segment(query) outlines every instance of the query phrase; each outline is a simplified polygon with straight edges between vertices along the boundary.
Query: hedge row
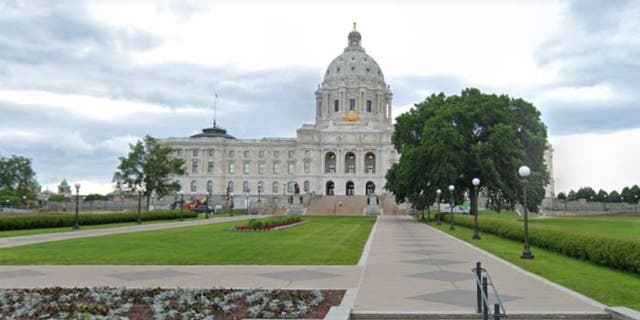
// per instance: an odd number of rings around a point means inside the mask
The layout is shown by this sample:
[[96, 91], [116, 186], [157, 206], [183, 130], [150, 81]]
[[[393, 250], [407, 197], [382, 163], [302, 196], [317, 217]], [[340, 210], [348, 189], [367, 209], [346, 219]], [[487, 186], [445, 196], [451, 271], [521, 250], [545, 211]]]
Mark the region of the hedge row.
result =
[[[640, 241], [634, 240], [613, 238], [589, 234], [578, 230], [548, 226], [529, 224], [529, 244], [576, 258], [617, 269], [623, 270], [640, 274]], [[523, 223], [521, 222], [479, 216], [478, 225], [480, 231], [516, 241], [524, 241]], [[474, 228], [474, 216], [468, 216], [456, 215], [454, 219], [455, 224], [471, 228]], [[448, 221], [449, 216], [443, 218]]]
[[[28, 229], [64, 227], [69, 227], [75, 225], [75, 214], [71, 213], [63, 214], [40, 214], [18, 215], [12, 215], [0, 216], [0, 231]], [[79, 214], [79, 225], [94, 225], [115, 223], [132, 222], [137, 221], [138, 217], [137, 212], [127, 212], [125, 213], [92, 213], [94, 214], [86, 213]], [[160, 220], [171, 220], [180, 218], [180, 210], [174, 210], [172, 211], [159, 211], [143, 212], [141, 215], [143, 221]], [[197, 213], [190, 211], [183, 211], [183, 218], [192, 218], [197, 216]]]

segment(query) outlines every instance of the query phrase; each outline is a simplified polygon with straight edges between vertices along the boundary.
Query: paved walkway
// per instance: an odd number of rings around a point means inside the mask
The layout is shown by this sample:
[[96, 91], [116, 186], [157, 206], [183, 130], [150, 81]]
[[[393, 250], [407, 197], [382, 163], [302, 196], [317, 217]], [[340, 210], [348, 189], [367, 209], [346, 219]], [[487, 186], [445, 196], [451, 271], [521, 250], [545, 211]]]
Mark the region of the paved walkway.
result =
[[375, 238], [365, 268], [354, 307], [355, 311], [398, 311], [471, 313], [475, 311], [476, 300], [475, 281], [471, 271], [477, 260], [489, 271], [508, 312], [598, 312], [602, 310], [529, 275], [518, 270], [511, 265], [484, 253], [454, 238], [407, 217], [383, 217], [378, 223]]
[[[475, 313], [475, 284], [471, 270], [479, 260], [489, 271], [509, 312], [588, 312], [601, 313], [602, 309], [598, 305], [586, 302], [574, 295], [563, 291], [504, 262], [408, 217], [386, 216], [378, 219], [368, 254], [364, 255], [362, 266], [0, 266], [0, 288], [22, 287], [66, 286], [189, 287], [201, 287], [326, 288], [358, 289], [354, 312], [376, 312]], [[131, 227], [126, 233], [146, 227], [150, 230], [228, 221], [246, 218], [247, 216], [210, 220]], [[75, 233], [86, 232], [87, 236], [101, 235], [92, 233], [104, 230], [88, 230]]]
[[[241, 216], [214, 218], [198, 220], [184, 221], [145, 224], [130, 226], [99, 229], [93, 229], [83, 230], [81, 225], [80, 230], [66, 232], [52, 233], [24, 236], [0, 238], [0, 248], [6, 248], [38, 243], [90, 237], [118, 234], [142, 231], [169, 229], [180, 227], [186, 227], [227, 222], [233, 221], [250, 219], [250, 216], [243, 215]], [[261, 215], [260, 218], [269, 217], [269, 215]]]

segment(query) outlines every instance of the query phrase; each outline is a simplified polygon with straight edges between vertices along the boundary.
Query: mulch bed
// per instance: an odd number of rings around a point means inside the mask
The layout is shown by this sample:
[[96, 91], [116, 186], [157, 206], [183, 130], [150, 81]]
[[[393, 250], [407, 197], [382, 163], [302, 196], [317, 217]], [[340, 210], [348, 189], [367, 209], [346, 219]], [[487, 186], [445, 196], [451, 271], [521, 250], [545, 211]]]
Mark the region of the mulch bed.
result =
[[103, 287], [97, 288], [62, 288], [56, 287], [39, 289], [0, 289], [0, 318], [23, 319], [116, 319], [127, 318], [133, 320], [160, 319], [174, 320], [181, 319], [222, 319], [229, 320], [253, 318], [290, 318], [323, 319], [332, 306], [338, 306], [341, 302], [346, 290], [271, 290], [249, 289], [242, 290], [226, 289], [132, 289]]

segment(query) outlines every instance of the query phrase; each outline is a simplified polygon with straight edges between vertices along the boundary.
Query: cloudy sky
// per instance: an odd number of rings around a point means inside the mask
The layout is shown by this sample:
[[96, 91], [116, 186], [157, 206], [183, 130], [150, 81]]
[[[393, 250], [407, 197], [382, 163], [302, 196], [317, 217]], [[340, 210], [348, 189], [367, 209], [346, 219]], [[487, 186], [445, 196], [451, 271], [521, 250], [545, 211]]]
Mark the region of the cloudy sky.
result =
[[52, 186], [64, 179], [83, 184], [83, 192], [109, 192], [118, 157], [127, 153], [129, 143], [148, 134], [161, 138], [190, 136], [212, 123], [213, 92], [218, 92], [218, 122], [239, 138], [293, 137], [300, 124], [314, 121], [314, 91], [330, 61], [346, 47], [346, 38], [354, 20], [363, 36], [363, 47], [378, 61], [393, 92], [396, 116], [434, 92], [459, 93], [464, 87], [476, 87], [486, 92], [504, 93], [531, 101], [541, 110], [555, 149], [556, 192], [587, 185], [610, 190], [640, 182], [640, 30], [640, 1], [491, 1], [321, 2], [195, 1], [26, 1], [0, 0], [0, 155], [21, 154], [32, 158], [40, 184]]

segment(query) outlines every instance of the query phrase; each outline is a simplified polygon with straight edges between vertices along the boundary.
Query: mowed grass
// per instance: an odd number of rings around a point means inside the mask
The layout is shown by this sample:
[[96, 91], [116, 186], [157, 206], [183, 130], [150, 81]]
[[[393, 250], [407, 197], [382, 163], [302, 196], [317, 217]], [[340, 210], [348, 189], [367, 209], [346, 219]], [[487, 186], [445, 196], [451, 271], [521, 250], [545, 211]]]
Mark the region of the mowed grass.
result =
[[154, 231], [138, 232], [116, 235], [51, 242], [4, 249], [0, 249], [0, 264], [5, 265], [195, 265], [209, 265], [213, 264], [230, 265], [351, 265], [357, 263], [375, 220], [368, 217], [304, 217], [305, 224], [281, 230], [266, 232], [240, 232], [231, 230], [233, 226], [247, 222], [243, 221]]
[[[579, 231], [587, 234], [598, 235], [611, 238], [628, 239], [636, 239], [640, 241], [640, 216], [597, 216], [579, 217], [575, 216], [565, 217], [555, 217], [533, 216], [529, 219], [530, 225], [535, 225], [548, 226], [559, 229], [567, 228], [573, 231]], [[484, 211], [479, 216], [479, 222], [480, 224], [483, 216], [494, 218], [508, 219], [522, 221], [524, 219], [515, 213], [507, 212], [499, 213]]]
[[[457, 226], [455, 231], [448, 231], [448, 224], [443, 223], [440, 227], [432, 223], [432, 226], [480, 248], [492, 253], [522, 268], [582, 294], [609, 306], [625, 306], [640, 311], [640, 275], [615, 270], [588, 262], [568, 257], [561, 254], [534, 247], [530, 248], [536, 259], [530, 261], [520, 259], [524, 245], [520, 242], [508, 240], [485, 233], [481, 233], [482, 240], [472, 240], [473, 229]], [[501, 284], [496, 284], [499, 291]]]

